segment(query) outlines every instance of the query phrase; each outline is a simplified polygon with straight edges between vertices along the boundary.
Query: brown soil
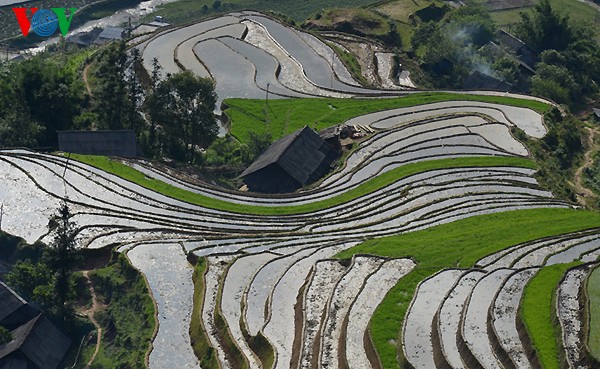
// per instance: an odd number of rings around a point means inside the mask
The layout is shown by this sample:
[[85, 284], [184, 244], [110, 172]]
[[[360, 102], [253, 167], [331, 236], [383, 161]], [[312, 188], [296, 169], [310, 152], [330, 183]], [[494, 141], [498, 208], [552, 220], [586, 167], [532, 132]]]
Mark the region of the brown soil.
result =
[[100, 325], [94, 317], [95, 313], [106, 307], [99, 303], [97, 297], [95, 290], [91, 281], [89, 277], [89, 271], [85, 270], [87, 271], [83, 271], [83, 275], [86, 279], [92, 296], [92, 307], [89, 309], [82, 312], [83, 314], [87, 316], [97, 329], [97, 339], [95, 351], [85, 367], [85, 369], [89, 369], [95, 359], [100, 348], [102, 337], [102, 329]]
[[597, 195], [583, 184], [583, 173], [585, 169], [591, 167], [594, 162], [594, 156], [599, 149], [595, 144], [595, 138], [600, 132], [597, 128], [593, 128], [586, 127], [588, 134], [585, 146], [586, 150], [583, 163], [575, 172], [574, 182], [572, 184], [575, 190], [578, 203], [583, 206], [587, 206], [590, 200], [597, 198]]
[[295, 368], [299, 367], [300, 356], [302, 349], [302, 339], [304, 331], [304, 295], [307, 284], [309, 279], [307, 277], [307, 280], [299, 292], [297, 298], [294, 308], [294, 316], [295, 330], [290, 367]]
[[87, 93], [91, 96], [93, 96], [90, 86], [88, 82], [88, 74], [90, 66], [90, 64], [87, 64], [84, 69], [82, 75], [85, 87], [86, 87]]
[[382, 367], [378, 355], [371, 338], [370, 331], [370, 326], [365, 332], [363, 338], [363, 343], [367, 357], [373, 369], [381, 369]]

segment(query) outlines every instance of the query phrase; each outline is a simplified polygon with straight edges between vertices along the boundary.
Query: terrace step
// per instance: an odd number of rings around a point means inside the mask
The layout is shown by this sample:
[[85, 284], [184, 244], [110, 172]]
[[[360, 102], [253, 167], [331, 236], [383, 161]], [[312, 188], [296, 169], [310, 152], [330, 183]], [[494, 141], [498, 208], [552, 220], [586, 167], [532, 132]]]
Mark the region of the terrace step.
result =
[[520, 369], [532, 369], [533, 365], [527, 355], [527, 351], [520, 339], [519, 327], [517, 325], [520, 302], [523, 292], [528, 282], [537, 272], [539, 268], [534, 268], [517, 271], [509, 277], [501, 288], [496, 297], [491, 310], [492, 333], [494, 334], [501, 347], [496, 350], [496, 354], [500, 357], [505, 354], [505, 360], [510, 360], [510, 364], [505, 362], [505, 366]]
[[361, 291], [366, 279], [380, 267], [383, 263], [384, 259], [367, 256], [355, 256], [349, 269], [336, 285], [327, 306], [326, 314], [321, 332], [321, 344], [320, 351], [319, 368], [340, 368], [340, 344], [341, 338], [344, 332], [344, 322], [352, 306], [352, 304]]
[[305, 293], [303, 301], [304, 305], [304, 330], [302, 336], [302, 349], [299, 361], [299, 368], [304, 369], [316, 369], [319, 357], [320, 337], [320, 331], [324, 320], [326, 307], [329, 299], [337, 283], [341, 278], [347, 272], [347, 268], [337, 260], [321, 260], [314, 265], [312, 276]]
[[556, 292], [556, 310], [562, 333], [562, 341], [564, 350], [564, 354], [569, 367], [581, 369], [592, 367], [586, 341], [587, 335], [585, 331], [586, 327], [584, 312], [584, 300], [581, 298], [585, 284], [586, 279], [595, 265], [591, 264], [576, 267], [569, 269], [560, 282]]
[[411, 271], [415, 267], [415, 263], [411, 260], [407, 259], [394, 259], [387, 261], [373, 274], [369, 277], [352, 305], [347, 318], [346, 334], [341, 337], [342, 345], [345, 345], [345, 351], [346, 363], [350, 369], [367, 368], [374, 367], [378, 359], [374, 354], [375, 351], [370, 340], [368, 329], [370, 321], [367, 317], [371, 317], [388, 292], [400, 279]]
[[425, 280], [420, 283], [416, 291], [404, 321], [402, 340], [404, 354], [409, 363], [416, 369], [428, 369], [436, 367], [436, 359], [434, 356], [434, 350], [432, 337], [433, 331], [434, 317], [443, 302], [445, 297], [465, 272], [461, 270], [450, 269], [441, 271]]
[[[461, 357], [457, 342], [461, 320], [461, 315], [463, 307], [468, 299], [473, 288], [477, 283], [487, 273], [477, 270], [472, 270], [464, 273], [450, 291], [448, 292], [436, 314], [438, 336], [433, 338], [433, 340], [439, 342], [439, 347], [440, 353], [434, 352], [434, 358], [437, 357], [436, 363], [436, 367], [441, 368], [447, 366], [454, 369], [464, 369], [465, 366]], [[434, 344], [434, 351], [437, 344]]]
[[460, 330], [461, 337], [465, 345], [461, 352], [462, 360], [470, 367], [479, 365], [484, 368], [505, 368], [495, 351], [495, 343], [491, 341], [494, 337], [488, 326], [490, 311], [493, 305], [494, 300], [498, 292], [504, 283], [512, 274], [514, 270], [506, 269], [499, 269], [489, 273], [479, 280], [471, 292], [469, 299], [463, 308]]

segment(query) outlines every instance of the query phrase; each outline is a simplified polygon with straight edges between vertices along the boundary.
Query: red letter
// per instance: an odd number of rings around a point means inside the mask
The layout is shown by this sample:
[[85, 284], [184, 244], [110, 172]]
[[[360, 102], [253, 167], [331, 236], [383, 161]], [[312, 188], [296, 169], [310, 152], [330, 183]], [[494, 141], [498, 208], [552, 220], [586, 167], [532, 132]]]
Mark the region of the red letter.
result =
[[[27, 16], [27, 8], [12, 8], [12, 9], [15, 14], [23, 35], [23, 36], [27, 36], [31, 27], [31, 23], [29, 18]], [[29, 8], [32, 17], [34, 13], [39, 9], [36, 8]]]

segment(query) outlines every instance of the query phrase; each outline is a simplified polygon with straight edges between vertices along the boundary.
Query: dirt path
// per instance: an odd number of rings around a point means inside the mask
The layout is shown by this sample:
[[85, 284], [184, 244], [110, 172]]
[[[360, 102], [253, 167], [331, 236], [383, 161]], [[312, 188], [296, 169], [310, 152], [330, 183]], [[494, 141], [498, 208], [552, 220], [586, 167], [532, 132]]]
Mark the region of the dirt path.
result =
[[599, 148], [594, 145], [595, 137], [600, 134], [597, 128], [591, 128], [587, 127], [585, 128], [588, 132], [588, 136], [586, 144], [586, 151], [584, 155], [584, 160], [582, 165], [576, 170], [574, 180], [573, 187], [575, 188], [577, 200], [581, 205], [586, 206], [588, 200], [593, 199], [597, 197], [590, 189], [584, 186], [583, 181], [583, 174], [584, 170], [592, 166], [594, 162], [594, 157]]
[[93, 323], [97, 330], [97, 339], [95, 351], [85, 367], [85, 369], [88, 369], [94, 361], [96, 357], [100, 347], [102, 336], [102, 329], [100, 325], [96, 320], [94, 316], [95, 313], [103, 307], [98, 303], [97, 296], [94, 289], [93, 285], [89, 277], [89, 271], [83, 271], [83, 275], [86, 279], [92, 296], [92, 306], [90, 309], [83, 312]]
[[93, 96], [90, 86], [88, 82], [88, 74], [90, 66], [90, 64], [87, 64], [84, 69], [82, 75], [84, 84], [89, 95], [92, 96]]

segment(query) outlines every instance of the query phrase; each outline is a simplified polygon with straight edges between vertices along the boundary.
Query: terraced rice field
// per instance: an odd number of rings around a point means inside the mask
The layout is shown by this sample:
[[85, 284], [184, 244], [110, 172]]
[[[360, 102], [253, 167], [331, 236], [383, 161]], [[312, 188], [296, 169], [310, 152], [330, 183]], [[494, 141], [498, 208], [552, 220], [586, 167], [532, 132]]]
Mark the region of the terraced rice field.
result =
[[400, 87], [389, 80], [389, 73], [383, 77], [389, 90], [375, 90], [362, 87], [353, 78], [335, 52], [324, 42], [312, 35], [288, 27], [271, 18], [259, 13], [246, 11], [234, 13], [175, 29], [166, 30], [139, 45], [147, 71], [152, 71], [152, 62], [155, 57], [163, 68], [162, 75], [173, 74], [183, 70], [189, 70], [203, 77], [210, 77], [215, 80], [219, 106], [223, 100], [234, 97], [263, 99], [277, 99], [293, 97], [341, 97], [395, 95]]
[[[47, 222], [63, 200], [70, 205], [82, 248], [98, 248], [116, 245], [147, 278], [158, 308], [159, 328], [149, 359], [150, 368], [199, 368], [198, 360], [192, 353], [188, 328], [194, 304], [207, 338], [222, 368], [268, 368], [254, 344], [262, 336], [271, 347], [276, 368], [537, 368], [539, 360], [520, 315], [524, 292], [538, 271], [549, 265], [595, 261], [600, 250], [600, 215], [575, 209], [539, 186], [527, 149], [510, 134], [513, 126], [538, 139], [547, 133], [539, 111], [469, 98], [462, 101], [444, 101], [353, 116], [344, 124], [370, 126], [375, 132], [349, 155], [345, 165], [308, 190], [277, 197], [224, 190], [207, 184], [192, 184], [142, 161], [118, 163], [99, 158], [78, 157], [81, 161], [16, 149], [0, 151], [0, 200], [4, 205], [3, 230], [31, 241], [50, 241], [55, 235], [46, 231]], [[163, 32], [140, 47], [146, 62], [157, 56], [168, 74], [183, 68], [214, 77], [220, 98], [263, 93], [268, 85], [277, 96], [381, 96], [389, 92], [366, 90], [351, 81], [338, 62], [328, 63], [317, 41], [257, 13], [242, 12]], [[569, 272], [555, 291], [564, 345], [574, 363], [587, 353], [573, 348], [582, 342], [581, 315], [572, 313], [579, 300], [570, 284], [583, 288], [581, 272]], [[191, 260], [205, 257], [202, 298], [194, 301]], [[215, 55], [228, 55], [220, 64]], [[245, 79], [235, 80], [238, 71]]]

